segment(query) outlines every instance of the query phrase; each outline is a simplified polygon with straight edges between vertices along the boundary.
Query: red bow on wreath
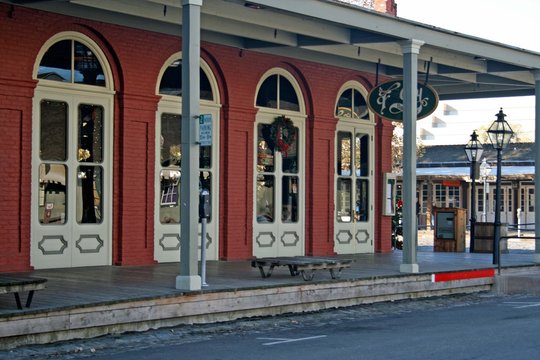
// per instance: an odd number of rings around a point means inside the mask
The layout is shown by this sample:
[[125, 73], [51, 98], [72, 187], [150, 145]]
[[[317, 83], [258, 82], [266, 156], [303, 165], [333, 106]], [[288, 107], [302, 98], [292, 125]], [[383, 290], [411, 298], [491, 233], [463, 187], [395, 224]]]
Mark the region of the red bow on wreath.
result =
[[275, 119], [271, 126], [271, 136], [275, 143], [278, 151], [282, 152], [285, 157], [287, 156], [288, 150], [295, 140], [296, 134], [296, 130], [293, 123], [291, 119], [287, 118], [284, 116], [280, 116]]

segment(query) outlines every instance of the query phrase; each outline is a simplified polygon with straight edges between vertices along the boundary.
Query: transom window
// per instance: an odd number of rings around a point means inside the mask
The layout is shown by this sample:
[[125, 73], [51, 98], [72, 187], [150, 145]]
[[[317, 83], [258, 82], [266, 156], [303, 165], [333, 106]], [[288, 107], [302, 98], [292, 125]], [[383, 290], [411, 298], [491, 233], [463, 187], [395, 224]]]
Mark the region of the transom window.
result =
[[38, 69], [38, 79], [98, 86], [105, 87], [106, 83], [103, 68], [95, 53], [86, 45], [76, 40], [61, 40], [52, 45], [43, 56]]
[[278, 74], [274, 74], [265, 79], [258, 92], [256, 104], [258, 106], [281, 110], [300, 111], [299, 101], [298, 96], [293, 86], [288, 79], [283, 76]]
[[[182, 96], [182, 64], [180, 59], [174, 61], [168, 66], [163, 75], [160, 83], [159, 92], [161, 95]], [[200, 68], [200, 99], [205, 100], [214, 101], [213, 91], [207, 74]]]
[[342, 92], [337, 102], [335, 114], [339, 117], [343, 117], [348, 118], [369, 120], [369, 113], [366, 100], [362, 94], [358, 90], [353, 88], [349, 88]]

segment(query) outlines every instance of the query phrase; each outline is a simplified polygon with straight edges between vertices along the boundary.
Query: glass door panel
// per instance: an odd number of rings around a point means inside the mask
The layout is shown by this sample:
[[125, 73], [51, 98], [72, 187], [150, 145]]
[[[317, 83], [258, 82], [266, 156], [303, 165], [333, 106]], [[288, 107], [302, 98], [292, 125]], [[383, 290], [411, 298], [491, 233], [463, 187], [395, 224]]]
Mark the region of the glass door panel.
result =
[[340, 125], [336, 135], [336, 171], [335, 214], [334, 231], [335, 235], [334, 242], [334, 248], [337, 253], [344, 254], [367, 252], [373, 252], [373, 227], [372, 214], [373, 208], [371, 196], [373, 183], [372, 178], [372, 146], [370, 128], [362, 129], [351, 126]]

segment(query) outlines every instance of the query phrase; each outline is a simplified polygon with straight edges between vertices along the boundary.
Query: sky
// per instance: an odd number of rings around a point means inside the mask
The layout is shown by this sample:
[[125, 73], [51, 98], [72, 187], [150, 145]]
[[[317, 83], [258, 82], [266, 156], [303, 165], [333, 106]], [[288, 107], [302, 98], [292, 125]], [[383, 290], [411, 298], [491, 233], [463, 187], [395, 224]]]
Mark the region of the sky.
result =
[[[540, 0], [395, 0], [397, 4], [397, 13], [398, 17], [412, 20], [461, 33], [495, 41], [524, 49], [540, 52], [540, 22], [537, 17], [540, 12]], [[450, 127], [446, 130], [454, 130], [453, 136], [447, 138], [446, 143], [466, 143], [474, 129], [489, 125], [496, 119], [495, 114], [502, 108], [510, 125], [514, 123], [519, 123], [524, 131], [534, 132], [534, 98], [530, 96], [522, 98], [503, 98], [480, 100], [460, 100], [441, 102], [446, 103], [457, 109], [461, 116], [467, 117], [467, 121], [458, 121], [459, 125], [454, 129]], [[470, 126], [463, 126], [464, 122]]]

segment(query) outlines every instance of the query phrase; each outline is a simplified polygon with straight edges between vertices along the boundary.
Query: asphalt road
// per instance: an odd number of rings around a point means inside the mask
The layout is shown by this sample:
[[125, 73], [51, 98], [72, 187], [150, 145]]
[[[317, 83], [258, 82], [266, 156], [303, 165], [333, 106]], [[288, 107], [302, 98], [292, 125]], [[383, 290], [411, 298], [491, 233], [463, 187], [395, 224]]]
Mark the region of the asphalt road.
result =
[[453, 359], [540, 359], [540, 296], [497, 296], [490, 294], [480, 294], [367, 305], [308, 314], [237, 321], [221, 324], [190, 326], [156, 330], [143, 333], [101, 337], [96, 339], [22, 348], [9, 352], [0, 352], [0, 358], [11, 359], [80, 359], [89, 357], [93, 359], [233, 359], [237, 360], [292, 359], [385, 359]]

